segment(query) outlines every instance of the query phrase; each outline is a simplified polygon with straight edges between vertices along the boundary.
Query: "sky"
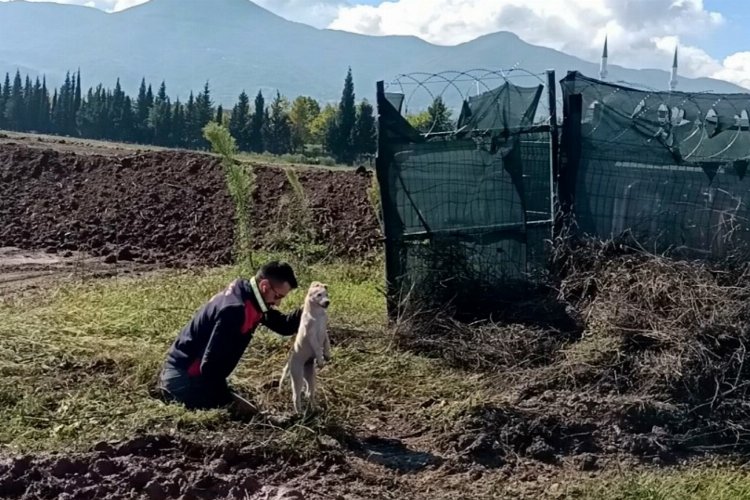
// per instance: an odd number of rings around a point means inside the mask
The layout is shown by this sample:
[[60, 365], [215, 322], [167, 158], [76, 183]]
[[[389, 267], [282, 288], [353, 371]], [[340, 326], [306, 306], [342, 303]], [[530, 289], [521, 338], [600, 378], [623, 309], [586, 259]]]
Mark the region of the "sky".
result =
[[[634, 68], [670, 68], [675, 45], [679, 45], [680, 74], [692, 77], [706, 76], [724, 79], [750, 88], [750, 0], [387, 0], [255, 0], [258, 4], [285, 18], [315, 26], [373, 35], [414, 35], [434, 44], [452, 45], [469, 41], [479, 36], [502, 30], [512, 31], [529, 43], [554, 48], [590, 61], [598, 61], [604, 37], [608, 37], [609, 63]], [[51, 0], [56, 2], [91, 6], [110, 12], [122, 10], [149, 0]]]

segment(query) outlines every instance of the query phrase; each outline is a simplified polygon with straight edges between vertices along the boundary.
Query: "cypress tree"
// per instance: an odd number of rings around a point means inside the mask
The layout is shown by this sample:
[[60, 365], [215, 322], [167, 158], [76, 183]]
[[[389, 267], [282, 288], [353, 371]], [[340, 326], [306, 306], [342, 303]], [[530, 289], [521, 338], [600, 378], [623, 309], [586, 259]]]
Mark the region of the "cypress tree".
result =
[[72, 136], [77, 135], [77, 126], [76, 122], [77, 118], [78, 110], [77, 106], [80, 106], [80, 97], [78, 97], [80, 90], [79, 75], [73, 75], [73, 77], [69, 84], [67, 96], [66, 112], [64, 117], [66, 133]]
[[70, 125], [70, 109], [74, 100], [72, 85], [69, 72], [68, 72], [64, 81], [56, 98], [52, 116], [53, 130], [57, 133], [69, 135]]
[[9, 101], [10, 103], [11, 87], [9, 73], [6, 72], [5, 80], [3, 85], [1, 86], [0, 97], [0, 128], [9, 128], [8, 121], [6, 117], [6, 111]]
[[109, 106], [108, 106], [112, 124], [111, 137], [116, 140], [124, 140], [127, 134], [123, 122], [124, 116], [126, 112], [126, 95], [122, 90], [119, 78], [118, 77], [114, 91], [112, 92]]
[[186, 120], [184, 107], [178, 98], [174, 104], [174, 108], [172, 114], [171, 139], [171, 144], [176, 147], [185, 147], [185, 140]]
[[46, 77], [47, 76], [43, 77], [41, 94], [40, 97], [40, 128], [42, 132], [50, 132], [50, 123], [51, 105], [50, 98], [48, 90], [46, 83]]
[[135, 140], [135, 117], [133, 103], [129, 96], [125, 95], [123, 108], [122, 109], [122, 116], [120, 125], [121, 127], [121, 139], [128, 142]]
[[135, 122], [134, 126], [135, 132], [135, 137], [136, 141], [144, 143], [149, 141], [149, 129], [148, 122], [150, 111], [147, 95], [147, 90], [145, 78], [142, 78], [136, 103], [135, 110]]
[[166, 92], [166, 86], [164, 81], [162, 81], [151, 112], [150, 121], [151, 127], [154, 132], [154, 139], [157, 145], [168, 145], [170, 138], [172, 121], [171, 116], [171, 104]]
[[23, 110], [19, 129], [27, 131], [30, 130], [34, 127], [33, 114], [34, 104], [33, 106], [34, 93], [31, 78], [26, 74], [23, 93]]
[[356, 122], [356, 111], [355, 98], [351, 68], [349, 68], [345, 81], [341, 99], [337, 111], [336, 118], [331, 123], [327, 136], [327, 144], [330, 151], [338, 161], [349, 164], [353, 162], [355, 154], [354, 139], [354, 133]]
[[75, 89], [74, 102], [73, 109], [77, 112], [80, 108], [82, 104], [81, 85], [81, 80], [80, 69], [79, 69], [76, 76], [75, 81]]
[[31, 102], [29, 108], [29, 119], [32, 129], [38, 132], [42, 132], [44, 120], [43, 121], [42, 110], [43, 91], [40, 79], [37, 77], [34, 84], [31, 97]]
[[369, 154], [375, 154], [377, 145], [376, 140], [377, 130], [373, 107], [364, 99], [357, 108], [357, 119], [354, 136], [354, 146], [356, 155]]
[[289, 153], [291, 149], [291, 126], [289, 116], [287, 111], [288, 103], [283, 99], [277, 90], [277, 95], [271, 104], [269, 113], [266, 140], [266, 148], [270, 153], [279, 155]]
[[214, 114], [212, 110], [212, 104], [210, 96], [209, 84], [206, 81], [203, 91], [196, 99], [196, 110], [198, 123], [198, 127], [201, 131], [201, 138], [202, 136], [202, 128], [214, 118]]
[[57, 113], [58, 102], [58, 98], [57, 89], [54, 89], [53, 97], [52, 99], [50, 113], [50, 132], [57, 132], [55, 125], [54, 117]]
[[24, 103], [23, 94], [23, 85], [20, 73], [21, 72], [17, 70], [13, 83], [8, 103], [6, 105], [5, 115], [8, 128], [15, 130], [19, 130], [23, 122]]
[[250, 151], [249, 137], [250, 115], [249, 98], [244, 89], [239, 96], [237, 104], [233, 107], [230, 118], [228, 128], [231, 135], [235, 138], [239, 150], [246, 151]]
[[95, 98], [94, 91], [91, 87], [88, 91], [86, 99], [83, 101], [81, 109], [78, 115], [78, 126], [83, 137], [95, 138], [99, 136], [99, 132], [97, 129], [97, 112], [96, 110], [98, 103]]
[[220, 125], [224, 123], [224, 112], [223, 107], [220, 103], [217, 108], [216, 117], [215, 121]]
[[451, 118], [451, 113], [445, 104], [441, 96], [437, 96], [433, 101], [433, 102], [428, 108], [429, 122], [432, 132], [444, 132], [452, 130], [454, 127]]
[[82, 105], [81, 86], [81, 78], [80, 69], [79, 69], [76, 76], [75, 81], [75, 86], [72, 107], [71, 112], [69, 118], [71, 133], [77, 135], [76, 124], [77, 120], [77, 116], [79, 112]]
[[265, 112], [265, 102], [261, 91], [259, 91], [255, 99], [255, 109], [251, 119], [249, 139], [250, 145], [250, 149], [255, 152], [262, 153], [264, 150], [264, 138], [263, 136]]
[[201, 137], [196, 135], [198, 117], [197, 117], [195, 97], [192, 91], [191, 91], [185, 107], [185, 136], [184, 134], [185, 147], [192, 148], [196, 147]]

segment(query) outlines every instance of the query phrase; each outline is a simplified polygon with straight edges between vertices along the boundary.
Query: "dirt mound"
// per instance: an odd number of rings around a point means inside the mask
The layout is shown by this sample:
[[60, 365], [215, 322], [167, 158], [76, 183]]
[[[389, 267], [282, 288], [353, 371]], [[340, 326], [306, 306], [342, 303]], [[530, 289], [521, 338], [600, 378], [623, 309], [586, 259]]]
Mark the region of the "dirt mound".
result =
[[[312, 469], [318, 474], [330, 473], [332, 477], [339, 477], [345, 472], [342, 465], [323, 458], [315, 464], [285, 464], [267, 456], [261, 451], [247, 447], [242, 448], [232, 444], [200, 445], [189, 441], [163, 436], [153, 436], [117, 443], [101, 443], [95, 446], [92, 452], [73, 455], [57, 455], [38, 457], [25, 456], [0, 462], [0, 497], [26, 499], [48, 498], [64, 499], [129, 498], [165, 499], [170, 498], [198, 499], [207, 498], [287, 499], [298, 498], [324, 498], [296, 483], [295, 477], [304, 475], [306, 470]], [[277, 484], [276, 469], [285, 468], [283, 481], [289, 484]]]
[[[557, 463], [559, 455], [567, 454], [580, 455], [598, 451], [593, 438], [596, 427], [594, 423], [570, 421], [563, 416], [521, 410], [510, 406], [504, 407], [484, 405], [475, 408], [464, 418], [456, 423], [454, 434], [448, 437], [448, 442], [454, 443], [454, 448], [464, 459], [490, 467], [498, 467], [521, 457], [526, 457], [548, 463]], [[480, 431], [466, 433], [466, 428]]]
[[[112, 262], [127, 261], [157, 262], [174, 265], [215, 265], [230, 263], [233, 232], [233, 210], [219, 161], [210, 155], [177, 151], [161, 151], [107, 156], [78, 154], [5, 143], [0, 149], [0, 245], [32, 249], [46, 249], [50, 252], [86, 251]], [[366, 194], [371, 178], [353, 172], [309, 169], [300, 171], [299, 177], [312, 209], [312, 218], [320, 244], [325, 245], [330, 253], [340, 256], [361, 256], [379, 247], [379, 228]], [[253, 195], [252, 230], [257, 248], [263, 246], [265, 235], [275, 232], [280, 219], [277, 207], [283, 196], [292, 192], [284, 171], [274, 167], [256, 166], [257, 186]]]

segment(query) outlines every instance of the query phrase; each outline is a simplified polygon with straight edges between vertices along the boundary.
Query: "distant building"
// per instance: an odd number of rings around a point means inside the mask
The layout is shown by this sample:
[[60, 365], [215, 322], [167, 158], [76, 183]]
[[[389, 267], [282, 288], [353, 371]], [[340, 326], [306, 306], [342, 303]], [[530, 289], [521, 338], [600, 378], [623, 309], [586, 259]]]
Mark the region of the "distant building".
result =
[[[608, 74], [608, 38], [606, 35], [601, 58], [599, 76], [602, 81], [607, 80]], [[678, 47], [675, 47], [673, 62], [671, 70], [671, 76], [669, 82], [669, 91], [675, 91], [678, 84]]]
[[678, 81], [678, 49], [679, 48], [675, 47], [673, 62], [669, 84], [670, 91], [675, 91], [677, 87]]

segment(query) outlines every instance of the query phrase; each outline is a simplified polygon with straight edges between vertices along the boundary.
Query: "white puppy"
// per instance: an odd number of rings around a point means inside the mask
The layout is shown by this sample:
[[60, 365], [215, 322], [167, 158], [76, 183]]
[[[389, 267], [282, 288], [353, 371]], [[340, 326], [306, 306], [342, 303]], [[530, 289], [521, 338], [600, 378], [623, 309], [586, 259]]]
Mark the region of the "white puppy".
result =
[[316, 383], [315, 362], [319, 367], [323, 367], [330, 358], [330, 344], [327, 329], [328, 318], [327, 311], [330, 301], [326, 284], [314, 281], [309, 287], [305, 300], [299, 328], [293, 345], [279, 381], [279, 393], [282, 389], [282, 384], [287, 374], [291, 374], [291, 381], [294, 409], [297, 414], [301, 412], [302, 400], [303, 380], [306, 385], [310, 407], [315, 408], [315, 397]]

